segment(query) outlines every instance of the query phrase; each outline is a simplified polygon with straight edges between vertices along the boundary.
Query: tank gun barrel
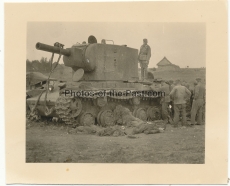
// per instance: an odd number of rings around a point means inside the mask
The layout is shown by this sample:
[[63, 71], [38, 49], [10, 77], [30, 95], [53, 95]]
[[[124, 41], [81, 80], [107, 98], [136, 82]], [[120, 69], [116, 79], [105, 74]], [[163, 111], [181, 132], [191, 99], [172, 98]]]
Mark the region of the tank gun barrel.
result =
[[49, 45], [38, 42], [37, 44], [36, 42], [36, 49], [44, 51], [53, 53], [60, 54], [67, 56], [70, 56], [71, 55], [71, 51], [68, 49], [64, 49], [60, 47], [54, 46]]

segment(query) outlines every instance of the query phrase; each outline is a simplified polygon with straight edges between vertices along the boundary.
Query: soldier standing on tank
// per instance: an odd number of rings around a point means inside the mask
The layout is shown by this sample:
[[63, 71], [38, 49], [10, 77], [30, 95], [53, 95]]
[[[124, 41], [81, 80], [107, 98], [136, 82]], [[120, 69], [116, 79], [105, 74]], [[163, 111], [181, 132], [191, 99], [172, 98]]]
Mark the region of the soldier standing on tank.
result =
[[186, 87], [181, 85], [181, 81], [180, 80], [176, 80], [176, 85], [172, 90], [169, 95], [173, 98], [174, 112], [174, 127], [177, 127], [178, 125], [180, 112], [182, 116], [182, 125], [186, 126], [187, 125], [186, 120], [186, 99], [190, 97], [191, 93]]
[[204, 104], [205, 96], [205, 88], [202, 84], [201, 82], [201, 78], [197, 78], [196, 81], [197, 79], [197, 85], [195, 87], [194, 91], [194, 95], [192, 107], [191, 114], [191, 125], [195, 125], [195, 121], [196, 115], [197, 113], [197, 125], [201, 125], [202, 123], [203, 108]]
[[143, 45], [141, 46], [139, 54], [138, 59], [140, 63], [141, 69], [141, 78], [142, 80], [146, 80], [147, 78], [147, 70], [149, 62], [151, 55], [151, 49], [149, 45], [148, 44], [147, 45], [148, 41], [147, 39], [143, 39]]

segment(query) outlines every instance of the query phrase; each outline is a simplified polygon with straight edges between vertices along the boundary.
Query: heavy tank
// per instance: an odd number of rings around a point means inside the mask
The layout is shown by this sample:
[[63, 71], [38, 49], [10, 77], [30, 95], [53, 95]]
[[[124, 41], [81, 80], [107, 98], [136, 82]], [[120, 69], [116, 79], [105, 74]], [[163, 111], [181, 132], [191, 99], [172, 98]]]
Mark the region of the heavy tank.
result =
[[64, 45], [57, 43], [52, 46], [40, 43], [36, 43], [36, 49], [52, 53], [51, 60], [55, 54], [59, 54], [59, 60], [63, 54], [63, 61], [65, 66], [72, 68], [72, 80], [60, 83], [51, 92], [49, 89], [49, 79], [47, 82], [46, 90], [41, 90], [31, 91], [26, 101], [30, 108], [31, 112], [28, 117], [38, 119], [42, 116], [58, 118], [62, 120], [67, 124], [82, 125], [88, 125], [97, 124], [101, 126], [108, 126], [120, 123], [120, 117], [117, 113], [120, 104], [130, 110], [134, 116], [144, 121], [151, 120], [157, 120], [161, 118], [160, 107], [160, 96], [152, 91], [149, 85], [154, 85], [153, 75], [149, 72], [149, 81], [140, 81], [138, 75], [138, 50], [125, 45], [121, 45], [98, 43], [94, 36], [89, 36], [88, 43], [82, 44], [76, 44], [69, 48], [64, 49]]

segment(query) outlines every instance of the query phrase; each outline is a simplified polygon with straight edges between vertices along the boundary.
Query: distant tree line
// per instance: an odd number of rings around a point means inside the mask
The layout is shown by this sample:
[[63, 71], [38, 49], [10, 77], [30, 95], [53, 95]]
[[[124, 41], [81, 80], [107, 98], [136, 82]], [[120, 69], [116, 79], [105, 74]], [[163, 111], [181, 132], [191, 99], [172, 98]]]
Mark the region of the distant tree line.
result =
[[[51, 59], [47, 60], [48, 59], [43, 57], [39, 60], [34, 60], [30, 61], [28, 58], [26, 61], [26, 71], [29, 72], [39, 72], [46, 73], [50, 72], [51, 69], [50, 60]], [[58, 64], [57, 69], [62, 68], [63, 68], [63, 65]], [[51, 65], [54, 67], [56, 62]]]

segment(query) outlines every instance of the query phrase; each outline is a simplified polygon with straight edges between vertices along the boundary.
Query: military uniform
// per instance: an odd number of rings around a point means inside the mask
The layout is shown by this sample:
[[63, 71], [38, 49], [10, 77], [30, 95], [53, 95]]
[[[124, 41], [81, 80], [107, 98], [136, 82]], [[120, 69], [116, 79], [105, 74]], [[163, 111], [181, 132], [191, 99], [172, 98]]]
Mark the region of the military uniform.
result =
[[[174, 115], [174, 109], [173, 100], [174, 99], [170, 98], [170, 103], [169, 103], [171, 106], [171, 110], [170, 115], [171, 119]], [[175, 85], [174, 86], [173, 80], [169, 80], [169, 86], [170, 92], [171, 92]]]
[[169, 113], [168, 112], [168, 108], [170, 101], [169, 92], [170, 94], [170, 88], [168, 84], [164, 83], [159, 90], [165, 93], [165, 96], [161, 98], [162, 112], [162, 118], [164, 121], [168, 120]]
[[151, 49], [149, 45], [145, 44], [143, 44], [140, 49], [139, 56], [138, 58], [140, 63], [141, 69], [141, 79], [144, 80], [147, 78], [147, 70], [149, 62], [151, 55]]
[[[191, 106], [190, 102], [191, 94], [189, 98], [188, 96], [188, 99], [186, 101], [186, 117], [189, 118], [191, 117]], [[187, 82], [184, 86], [191, 92], [189, 88], [189, 84]]]
[[191, 92], [184, 86], [180, 85], [176, 85], [172, 90], [169, 95], [173, 97], [174, 113], [174, 126], [177, 126], [179, 121], [179, 116], [181, 112], [182, 115], [182, 125], [186, 125], [186, 101], [189, 96], [190, 98]]
[[191, 124], [195, 124], [195, 119], [197, 114], [197, 124], [201, 124], [202, 122], [203, 110], [205, 95], [205, 89], [203, 85], [199, 82], [196, 86], [194, 90], [194, 97], [192, 106], [191, 115]]

